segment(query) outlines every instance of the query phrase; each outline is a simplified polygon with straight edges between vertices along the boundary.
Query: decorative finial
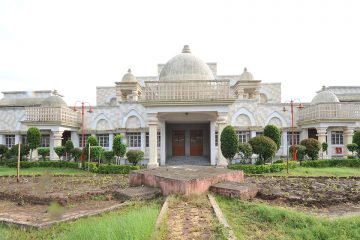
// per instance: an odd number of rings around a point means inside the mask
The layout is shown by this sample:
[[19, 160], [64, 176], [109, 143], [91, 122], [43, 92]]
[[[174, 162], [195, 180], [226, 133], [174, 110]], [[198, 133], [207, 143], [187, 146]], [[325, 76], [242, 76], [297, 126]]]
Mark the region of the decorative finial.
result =
[[191, 53], [191, 51], [189, 47], [189, 45], [184, 45], [182, 52], [183, 53]]
[[245, 72], [247, 72], [247, 68], [245, 66], [244, 71]]
[[129, 67], [128, 72], [129, 73], [131, 73], [131, 69]]

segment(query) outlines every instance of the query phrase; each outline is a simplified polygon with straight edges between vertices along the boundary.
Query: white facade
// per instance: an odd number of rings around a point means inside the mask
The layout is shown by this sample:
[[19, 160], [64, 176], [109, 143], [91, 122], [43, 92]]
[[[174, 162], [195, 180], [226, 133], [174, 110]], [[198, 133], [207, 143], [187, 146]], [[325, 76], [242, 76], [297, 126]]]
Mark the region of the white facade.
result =
[[[237, 129], [240, 141], [246, 141], [252, 137], [261, 134], [265, 125], [274, 124], [282, 130], [282, 144], [277, 156], [287, 156], [287, 150], [291, 143], [291, 116], [289, 104], [281, 102], [281, 83], [264, 83], [260, 80], [256, 80], [252, 74], [245, 69], [241, 75], [217, 75], [217, 63], [205, 63], [192, 54], [188, 46], [185, 46], [182, 53], [170, 59], [168, 63], [158, 65], [158, 76], [136, 77], [129, 70], [122, 79], [113, 86], [97, 87], [97, 105], [92, 107], [93, 113], [85, 113], [85, 135], [96, 135], [104, 148], [111, 149], [113, 136], [120, 133], [126, 136], [129, 149], [138, 149], [145, 152], [145, 162], [151, 167], [171, 163], [191, 161], [192, 156], [201, 157], [207, 163], [213, 165], [226, 165], [226, 161], [218, 149], [220, 133], [225, 126], [231, 124]], [[28, 96], [26, 92], [4, 92], [4, 98], [0, 100], [0, 144], [6, 144], [10, 147], [22, 140], [28, 127], [37, 126], [43, 133], [43, 145], [52, 148], [61, 144], [62, 139], [72, 138], [75, 147], [81, 147], [81, 106], [76, 113], [65, 104], [59, 94], [49, 91], [37, 91]], [[327, 142], [329, 146], [327, 157], [342, 157], [348, 155], [345, 145], [351, 142], [354, 131], [360, 131], [360, 87], [351, 87], [335, 86], [324, 88], [318, 92], [311, 103], [303, 103], [304, 109], [300, 110], [294, 108], [295, 139], [296, 143], [308, 137], [315, 137], [321, 142]], [[56, 156], [51, 150], [51, 158], [55, 160]], [[282, 112], [284, 105], [289, 111]]]

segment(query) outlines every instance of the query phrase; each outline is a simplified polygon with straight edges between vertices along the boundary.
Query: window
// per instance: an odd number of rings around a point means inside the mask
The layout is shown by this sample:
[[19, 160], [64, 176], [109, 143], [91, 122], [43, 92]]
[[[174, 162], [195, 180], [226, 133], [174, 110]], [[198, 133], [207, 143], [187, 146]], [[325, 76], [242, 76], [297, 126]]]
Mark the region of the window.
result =
[[15, 144], [15, 135], [5, 135], [5, 145], [9, 148], [13, 147]]
[[101, 147], [108, 148], [109, 146], [109, 134], [98, 134], [97, 137], [99, 144]]
[[[89, 134], [85, 134], [84, 137], [84, 147], [85, 147], [87, 140], [87, 139], [90, 135]], [[81, 149], [82, 145], [82, 136], [80, 133], [79, 138], [79, 146]]]
[[41, 138], [41, 147], [50, 147], [50, 135], [42, 135]]
[[243, 143], [248, 142], [248, 141], [250, 138], [250, 132], [248, 131], [238, 131], [236, 132], [239, 140], [239, 143]]
[[343, 143], [343, 132], [341, 131], [332, 131], [331, 134], [331, 143], [335, 145], [342, 145]]
[[22, 135], [21, 138], [21, 143], [24, 144], [28, 144], [27, 137], [27, 135]]
[[[161, 147], [160, 146], [161, 137], [160, 132], [157, 132], [157, 147]], [[149, 132], [146, 132], [146, 147], [149, 147]]]
[[126, 133], [126, 135], [127, 143], [128, 147], [141, 147], [141, 133], [139, 132], [128, 132], [130, 133]]
[[215, 146], [218, 146], [218, 131], [215, 131]]
[[259, 136], [264, 136], [264, 133], [262, 132], [256, 132], [256, 136], [258, 137]]
[[[294, 137], [295, 143], [293, 144], [297, 145], [300, 144], [300, 132], [294, 132]], [[292, 140], [292, 132], [287, 132], [287, 142], [288, 146], [292, 146], [293, 145]]]

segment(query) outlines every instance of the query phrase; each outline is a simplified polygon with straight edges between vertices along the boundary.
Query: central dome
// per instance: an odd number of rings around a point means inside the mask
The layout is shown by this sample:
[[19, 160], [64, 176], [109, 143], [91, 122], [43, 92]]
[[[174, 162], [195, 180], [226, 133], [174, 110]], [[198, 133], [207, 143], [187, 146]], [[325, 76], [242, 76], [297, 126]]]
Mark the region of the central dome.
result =
[[185, 45], [183, 49], [181, 54], [177, 55], [168, 61], [163, 68], [159, 76], [159, 81], [172, 81], [193, 80], [213, 80], [215, 79], [210, 69], [207, 64], [200, 59], [193, 55], [191, 53], [189, 46]]

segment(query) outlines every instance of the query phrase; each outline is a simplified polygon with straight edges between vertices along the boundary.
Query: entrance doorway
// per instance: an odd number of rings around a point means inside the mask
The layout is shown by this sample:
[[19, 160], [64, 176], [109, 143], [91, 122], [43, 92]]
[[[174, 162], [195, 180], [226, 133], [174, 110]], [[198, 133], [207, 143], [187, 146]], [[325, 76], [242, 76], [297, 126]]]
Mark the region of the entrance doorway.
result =
[[191, 130], [190, 133], [190, 156], [202, 156], [203, 154], [203, 131], [201, 130]]
[[185, 156], [185, 130], [173, 130], [172, 133], [172, 150], [173, 156]]

